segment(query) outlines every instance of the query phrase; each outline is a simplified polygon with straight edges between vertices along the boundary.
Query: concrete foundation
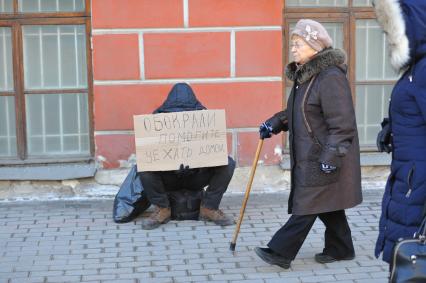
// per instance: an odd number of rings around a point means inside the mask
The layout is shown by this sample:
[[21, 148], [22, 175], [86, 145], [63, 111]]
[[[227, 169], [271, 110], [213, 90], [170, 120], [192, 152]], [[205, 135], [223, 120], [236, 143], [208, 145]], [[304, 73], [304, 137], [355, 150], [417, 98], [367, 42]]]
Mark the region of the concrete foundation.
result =
[[[129, 172], [129, 168], [124, 169], [106, 170], [98, 170], [94, 178], [88, 178], [59, 181], [0, 181], [0, 201], [31, 200], [83, 199], [100, 198], [113, 198], [118, 191], [121, 184]], [[289, 190], [290, 186], [290, 171], [281, 169], [279, 165], [273, 166], [258, 165], [251, 192], [255, 193], [278, 192]], [[389, 166], [367, 166], [362, 168], [363, 189], [383, 189], [389, 172]], [[251, 169], [250, 167], [241, 167], [236, 169], [232, 180], [227, 192], [228, 194], [245, 192]]]

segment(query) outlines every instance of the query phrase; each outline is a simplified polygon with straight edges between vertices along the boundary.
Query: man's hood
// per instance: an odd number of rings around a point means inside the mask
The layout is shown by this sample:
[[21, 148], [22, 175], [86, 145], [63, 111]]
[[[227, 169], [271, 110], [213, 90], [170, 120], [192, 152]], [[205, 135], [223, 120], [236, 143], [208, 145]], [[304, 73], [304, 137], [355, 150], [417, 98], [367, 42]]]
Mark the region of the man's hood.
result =
[[193, 91], [189, 85], [185, 83], [179, 83], [174, 85], [172, 89], [169, 93], [168, 96], [161, 106], [154, 111], [153, 114], [160, 113], [177, 112], [184, 111], [188, 111], [201, 110], [206, 109], [198, 100], [195, 95]]
[[414, 63], [422, 58], [426, 57], [426, 1], [422, 0], [373, 0], [377, 18], [387, 35], [387, 39], [389, 44], [391, 57], [391, 63], [394, 68], [399, 71]]

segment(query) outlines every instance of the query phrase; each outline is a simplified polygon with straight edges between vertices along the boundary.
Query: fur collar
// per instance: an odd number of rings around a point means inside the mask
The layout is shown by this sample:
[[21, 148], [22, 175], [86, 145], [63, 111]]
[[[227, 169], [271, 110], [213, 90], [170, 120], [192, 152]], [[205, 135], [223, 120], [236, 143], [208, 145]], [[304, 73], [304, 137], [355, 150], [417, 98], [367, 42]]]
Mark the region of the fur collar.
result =
[[373, 0], [377, 18], [387, 35], [387, 40], [389, 44], [391, 61], [392, 66], [398, 71], [404, 68], [409, 63], [410, 59], [409, 41], [406, 35], [406, 26], [403, 15], [403, 12], [398, 0]]
[[324, 50], [319, 53], [309, 61], [303, 65], [299, 67], [295, 62], [288, 64], [285, 71], [288, 78], [293, 81], [297, 80], [298, 83], [303, 83], [309, 80], [310, 78], [331, 66], [338, 66], [344, 64], [346, 60], [346, 54], [342, 50], [329, 48]]

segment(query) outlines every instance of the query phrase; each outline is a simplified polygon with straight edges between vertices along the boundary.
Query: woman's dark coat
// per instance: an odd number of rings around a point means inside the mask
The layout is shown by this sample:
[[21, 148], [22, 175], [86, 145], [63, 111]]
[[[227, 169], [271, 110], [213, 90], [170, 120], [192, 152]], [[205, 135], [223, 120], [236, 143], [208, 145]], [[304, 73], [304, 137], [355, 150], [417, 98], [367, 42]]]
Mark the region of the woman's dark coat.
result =
[[[345, 55], [342, 51], [335, 49], [325, 49], [299, 68], [295, 63], [288, 64], [286, 71], [287, 77], [294, 82], [293, 88], [287, 104], [287, 109], [278, 115], [284, 123], [283, 128], [289, 130], [289, 135], [292, 177], [291, 182], [291, 192], [289, 200], [289, 213], [297, 215], [315, 214], [346, 209], [357, 205], [362, 202], [359, 150], [359, 144], [354, 109], [349, 85], [346, 76]], [[320, 162], [337, 167], [335, 172], [327, 174], [320, 170]], [[287, 116], [288, 124], [284, 124]]]
[[391, 97], [390, 110], [390, 116], [392, 136], [392, 157], [391, 172], [386, 186], [382, 204], [382, 214], [380, 218], [379, 233], [375, 251], [376, 258], [383, 252], [383, 261], [391, 262], [393, 248], [398, 239], [412, 237], [420, 225], [426, 200], [426, 2], [409, 0], [401, 1], [376, 1], [376, 11], [379, 21], [384, 24], [383, 28], [387, 32], [390, 43], [391, 63], [398, 70], [406, 70], [393, 89]]

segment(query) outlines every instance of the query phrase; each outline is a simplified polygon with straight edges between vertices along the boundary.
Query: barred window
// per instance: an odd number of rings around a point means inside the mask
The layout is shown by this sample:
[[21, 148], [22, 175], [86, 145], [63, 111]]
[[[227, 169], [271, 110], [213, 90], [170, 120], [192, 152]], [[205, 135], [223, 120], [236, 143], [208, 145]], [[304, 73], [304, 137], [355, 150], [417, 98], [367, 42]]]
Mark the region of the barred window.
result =
[[18, 5], [20, 12], [31, 12], [35, 13], [48, 12], [83, 12], [85, 9], [85, 5], [84, 0], [45, 0], [41, 1], [37, 0], [19, 0]]
[[397, 76], [390, 64], [385, 36], [377, 22], [374, 19], [356, 20], [356, 88], [356, 111], [360, 143], [364, 145], [374, 145], [375, 143], [377, 134], [380, 129], [380, 122], [383, 118], [388, 116], [388, 108], [390, 95]]
[[84, 0], [0, 0], [0, 164], [16, 163], [49, 162], [90, 158], [93, 154], [93, 134], [90, 127], [92, 121], [91, 106], [91, 74], [88, 30], [90, 30], [90, 1]]
[[329, 7], [343, 7], [348, 6], [348, 0], [287, 0], [286, 2], [286, 6], [291, 7], [318, 7], [322, 6]]

